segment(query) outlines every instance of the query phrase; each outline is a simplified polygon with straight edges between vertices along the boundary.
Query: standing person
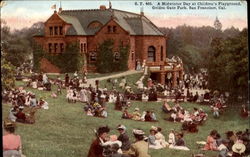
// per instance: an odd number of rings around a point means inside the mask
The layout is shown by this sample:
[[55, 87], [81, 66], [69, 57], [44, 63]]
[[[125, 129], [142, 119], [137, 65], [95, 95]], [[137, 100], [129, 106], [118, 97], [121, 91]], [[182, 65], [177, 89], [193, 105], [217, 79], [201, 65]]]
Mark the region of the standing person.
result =
[[144, 141], [144, 134], [145, 134], [142, 130], [138, 129], [134, 129], [133, 132], [135, 139], [136, 139], [135, 143], [132, 144], [130, 150], [129, 148], [128, 154], [132, 157], [150, 157], [150, 155], [148, 153], [148, 143]]
[[118, 140], [122, 142], [121, 151], [122, 149], [123, 154], [126, 154], [128, 151], [131, 145], [131, 143], [129, 139], [129, 137], [126, 132], [126, 127], [123, 125], [118, 125], [117, 130], [118, 130], [120, 134], [118, 138]]
[[3, 144], [3, 157], [21, 157], [22, 154], [21, 149], [21, 138], [20, 136], [15, 134], [15, 127], [14, 123], [7, 121], [5, 121], [4, 123], [4, 127]]
[[101, 146], [104, 142], [108, 141], [107, 138], [108, 138], [108, 134], [110, 130], [108, 126], [104, 126], [106, 127], [99, 127], [96, 133], [97, 138], [93, 141], [91, 145], [89, 150], [88, 155], [87, 157], [104, 157], [103, 154], [103, 147]]
[[69, 76], [66, 72], [65, 77], [65, 87], [68, 87], [69, 85]]

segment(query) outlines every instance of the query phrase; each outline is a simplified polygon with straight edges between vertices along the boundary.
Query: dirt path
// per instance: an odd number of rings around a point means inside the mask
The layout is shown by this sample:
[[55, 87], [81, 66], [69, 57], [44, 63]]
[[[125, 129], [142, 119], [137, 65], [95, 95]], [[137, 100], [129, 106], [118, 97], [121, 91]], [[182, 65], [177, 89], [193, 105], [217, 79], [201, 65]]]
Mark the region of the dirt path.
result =
[[112, 78], [116, 78], [129, 75], [133, 74], [142, 73], [143, 71], [142, 71], [131, 70], [127, 71], [120, 73], [107, 76], [100, 77], [96, 78], [87, 79], [87, 85], [85, 86], [89, 86], [91, 84], [92, 87], [95, 87], [95, 81], [98, 80], [100, 81]]

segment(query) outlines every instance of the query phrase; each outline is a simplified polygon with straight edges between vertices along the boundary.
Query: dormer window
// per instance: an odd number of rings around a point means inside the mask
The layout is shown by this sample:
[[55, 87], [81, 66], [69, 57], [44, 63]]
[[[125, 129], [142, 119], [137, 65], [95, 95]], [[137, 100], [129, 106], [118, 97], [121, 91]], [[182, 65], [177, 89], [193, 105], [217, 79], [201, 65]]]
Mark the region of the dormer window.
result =
[[112, 33], [112, 27], [110, 26], [108, 26], [108, 33]]
[[58, 26], [54, 27], [54, 34], [57, 35], [58, 35], [58, 27], [56, 27]]

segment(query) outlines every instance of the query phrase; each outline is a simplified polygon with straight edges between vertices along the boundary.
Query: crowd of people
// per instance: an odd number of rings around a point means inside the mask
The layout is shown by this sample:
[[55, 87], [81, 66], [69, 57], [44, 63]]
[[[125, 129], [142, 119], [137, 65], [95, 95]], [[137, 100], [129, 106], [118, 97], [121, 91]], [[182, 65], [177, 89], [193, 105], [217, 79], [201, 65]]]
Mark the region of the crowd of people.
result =
[[248, 129], [244, 130], [246, 131], [239, 131], [235, 133], [236, 132], [230, 131], [228, 131], [224, 134], [226, 134], [226, 138], [224, 140], [218, 132], [217, 130], [212, 130], [207, 138], [206, 142], [204, 142], [205, 146], [204, 144], [203, 150], [218, 151], [219, 153], [219, 157], [229, 157], [227, 156], [240, 157], [250, 155], [250, 133]]
[[13, 122], [17, 122], [26, 123], [32, 124], [35, 123], [35, 114], [38, 108], [39, 109], [49, 109], [49, 106], [47, 101], [43, 98], [37, 99], [35, 94], [29, 91], [24, 90], [22, 87], [19, 87], [19, 88], [7, 90], [3, 90], [2, 95], [2, 101], [5, 103], [11, 104], [11, 107], [9, 112], [8, 119]]
[[174, 122], [181, 122], [182, 124], [182, 129], [191, 132], [198, 132], [198, 130], [197, 126], [201, 124], [203, 124], [203, 122], [207, 120], [208, 114], [204, 112], [202, 108], [194, 108], [194, 111], [191, 113], [183, 108], [182, 108], [178, 102], [172, 107], [170, 106], [168, 102], [165, 101], [163, 104], [162, 108], [163, 112], [170, 114], [169, 118], [167, 118], [165, 119]]
[[[149, 157], [148, 149], [159, 149], [166, 148], [182, 150], [190, 150], [186, 145], [184, 138], [184, 131], [197, 132], [198, 130], [197, 126], [206, 121], [208, 115], [200, 108], [194, 108], [192, 113], [182, 108], [178, 102], [181, 98], [184, 101], [194, 102], [211, 105], [212, 112], [214, 117], [219, 117], [223, 112], [226, 106], [228, 94], [223, 94], [216, 92], [212, 92], [208, 91], [200, 95], [197, 91], [195, 95], [189, 90], [196, 89], [207, 89], [206, 75], [201, 73], [194, 76], [189, 75], [185, 76], [183, 81], [178, 80], [178, 85], [175, 89], [168, 85], [164, 86], [148, 79], [147, 87], [139, 88], [136, 92], [129, 88], [126, 79], [123, 77], [118, 86], [126, 91], [123, 93], [119, 92], [114, 88], [110, 90], [99, 88], [99, 81], [96, 81], [96, 89], [90, 85], [86, 88], [86, 73], [81, 80], [76, 72], [71, 79], [67, 73], [63, 81], [59, 76], [55, 79], [51, 79], [45, 74], [42, 73], [38, 74], [34, 74], [29, 78], [25, 79], [27, 86], [35, 89], [42, 90], [51, 91], [51, 96], [55, 98], [62, 93], [62, 89], [66, 89], [66, 100], [71, 103], [81, 102], [85, 104], [83, 107], [84, 111], [87, 116], [92, 116], [106, 118], [108, 117], [107, 107], [108, 103], [115, 103], [115, 110], [122, 111], [122, 119], [131, 119], [137, 121], [152, 122], [156, 122], [157, 120], [154, 110], [148, 110], [141, 112], [137, 106], [131, 114], [128, 110], [132, 105], [130, 100], [138, 100], [143, 102], [148, 101], [157, 101], [160, 95], [167, 96], [174, 96], [175, 104], [172, 108], [166, 100], [163, 104], [162, 110], [170, 116], [166, 120], [182, 123], [182, 132], [170, 131], [167, 142], [162, 132], [162, 128], [153, 126], [149, 129], [149, 134], [147, 137], [142, 129], [134, 129], [133, 132], [135, 139], [134, 143], [131, 142], [129, 137], [126, 132], [126, 127], [120, 124], [117, 128], [119, 136], [114, 135], [108, 136], [110, 129], [107, 127], [100, 127], [96, 132], [97, 139], [91, 144], [88, 157], [100, 157], [104, 156], [115, 157]], [[34, 93], [26, 91], [22, 88], [17, 89], [3, 90], [2, 97], [4, 102], [12, 104], [8, 118], [13, 125], [16, 122], [27, 123], [31, 124], [35, 122], [35, 112], [40, 108], [45, 109], [49, 109], [48, 102], [43, 98], [38, 99]], [[249, 154], [249, 133], [247, 129], [245, 132], [228, 132], [226, 140], [221, 140], [220, 136], [216, 130], [213, 130], [207, 140], [203, 150], [211, 150], [218, 151], [221, 157], [225, 157], [231, 153], [234, 157], [238, 157], [237, 154]], [[249, 116], [249, 112], [245, 106], [242, 106], [242, 117]], [[22, 145], [17, 145], [14, 150], [18, 150], [10, 153], [18, 153]], [[6, 121], [6, 129], [7, 134], [15, 133], [9, 129]], [[52, 92], [52, 84], [57, 87], [56, 92]], [[183, 93], [186, 87], [188, 93]], [[119, 83], [110, 81], [115, 85]], [[9, 153], [8, 148], [5, 153]], [[238, 146], [242, 149], [240, 152]]]
[[135, 108], [133, 113], [129, 113], [128, 110], [127, 106], [126, 109], [125, 107], [122, 114], [122, 118], [125, 119], [131, 119], [137, 121], [153, 122], [156, 122], [157, 120], [156, 116], [153, 110], [149, 111], [150, 110], [144, 111], [143, 111], [141, 115], [140, 110], [139, 108]]
[[178, 132], [171, 130], [168, 137], [168, 143], [165, 138], [166, 137], [162, 134], [162, 130], [160, 127], [152, 126], [149, 130], [148, 136], [142, 129], [133, 129], [132, 133], [133, 133], [135, 139], [133, 143], [127, 133], [127, 128], [123, 125], [119, 124], [116, 128], [120, 135], [109, 135], [110, 129], [108, 126], [99, 127], [95, 132], [96, 134], [96, 138], [91, 145], [88, 153], [88, 157], [106, 157], [104, 156], [111, 157], [151, 157], [148, 153], [148, 149], [161, 149], [165, 148], [181, 150], [189, 151], [189, 148], [185, 145], [184, 135], [182, 132]]

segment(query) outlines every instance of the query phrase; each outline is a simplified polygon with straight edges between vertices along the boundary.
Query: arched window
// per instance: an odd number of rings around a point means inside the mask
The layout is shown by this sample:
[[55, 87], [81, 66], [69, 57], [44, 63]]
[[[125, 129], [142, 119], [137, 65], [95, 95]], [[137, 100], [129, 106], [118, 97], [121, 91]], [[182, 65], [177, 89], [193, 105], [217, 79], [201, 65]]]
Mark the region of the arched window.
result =
[[115, 52], [114, 57], [115, 61], [119, 61], [120, 59], [120, 54], [117, 52]]
[[89, 58], [90, 62], [95, 62], [96, 60], [97, 55], [96, 52], [90, 52]]
[[156, 62], [155, 61], [156, 59], [155, 54], [155, 50], [154, 46], [150, 46], [148, 49], [148, 61]]

